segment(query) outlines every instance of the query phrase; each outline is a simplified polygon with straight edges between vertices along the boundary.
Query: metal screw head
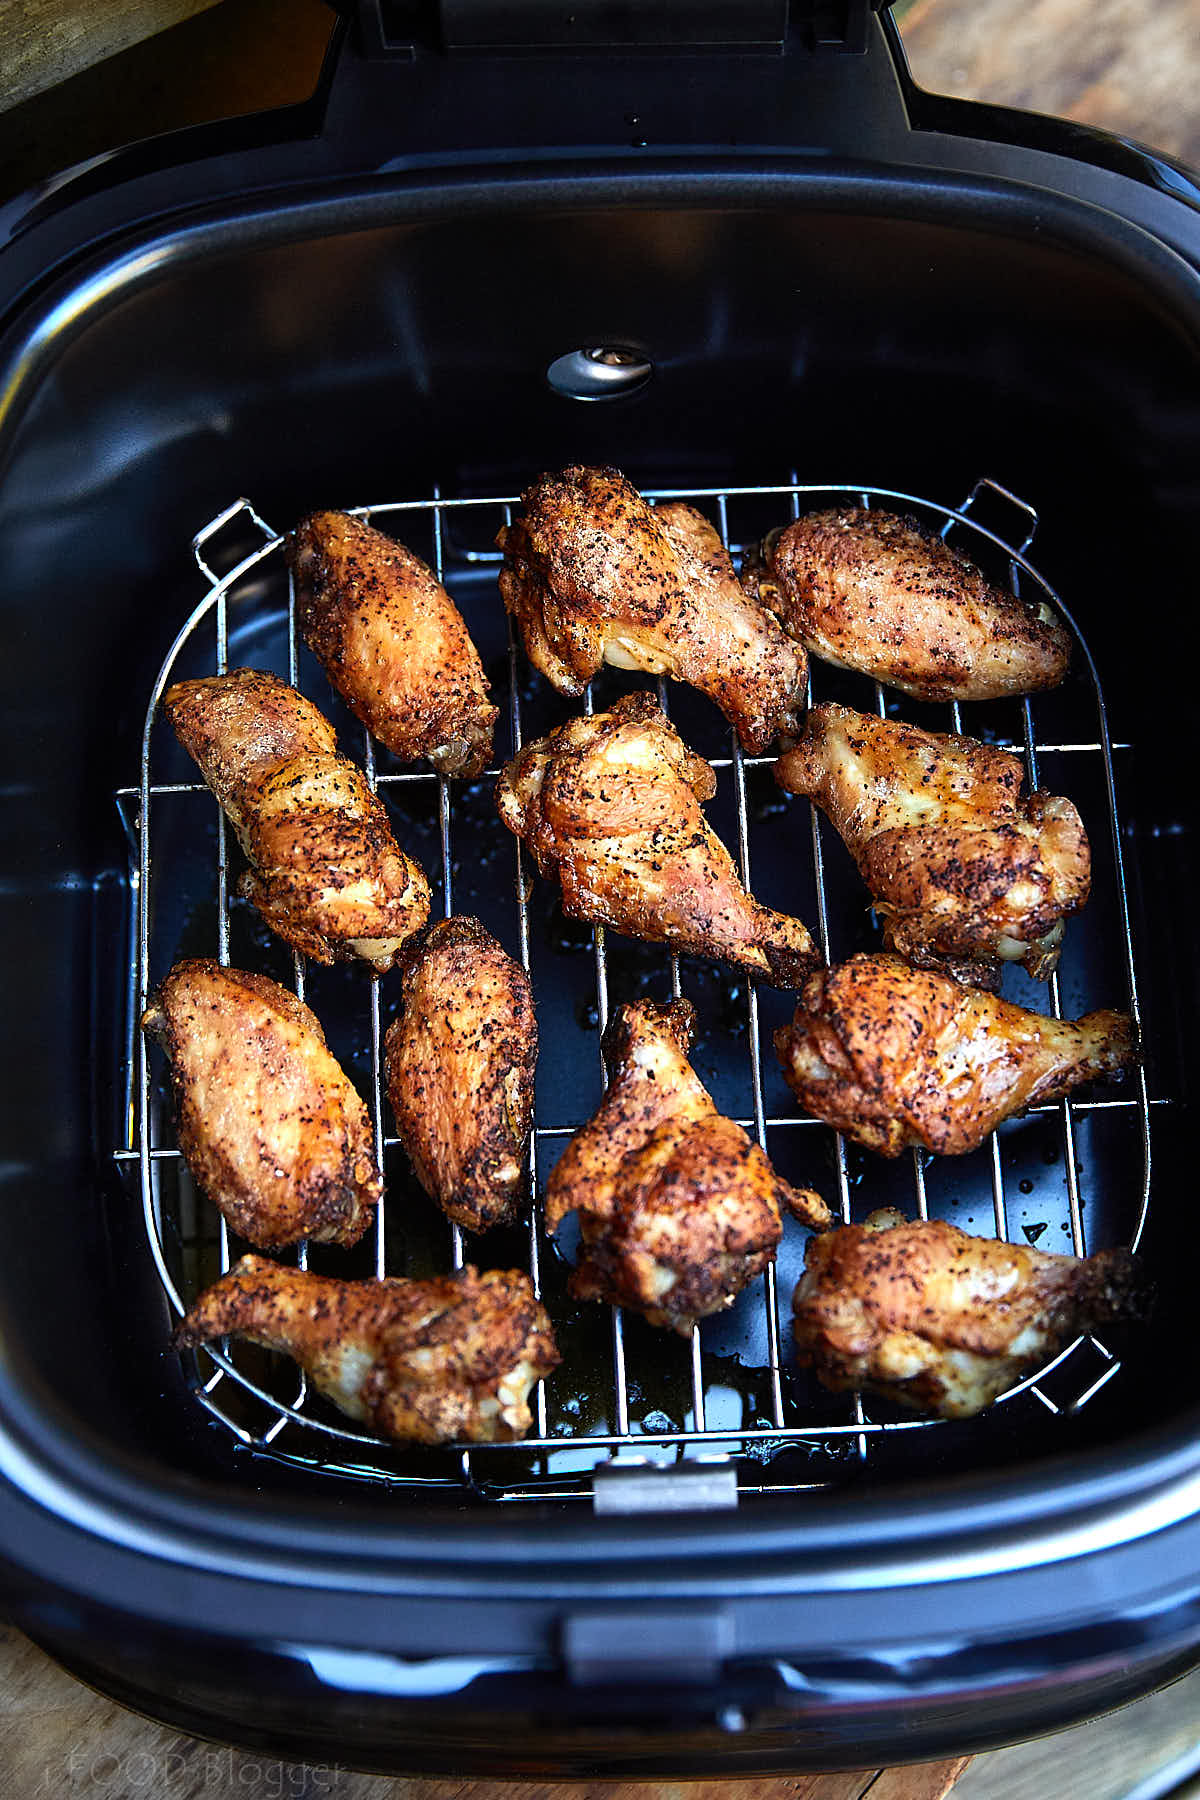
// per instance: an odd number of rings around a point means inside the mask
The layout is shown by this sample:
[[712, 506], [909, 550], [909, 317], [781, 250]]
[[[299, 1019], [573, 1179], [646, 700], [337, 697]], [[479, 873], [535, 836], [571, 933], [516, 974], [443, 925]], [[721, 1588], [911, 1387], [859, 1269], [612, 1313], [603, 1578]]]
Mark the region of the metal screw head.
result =
[[618, 398], [636, 392], [648, 382], [653, 372], [653, 364], [641, 349], [625, 344], [607, 344], [580, 348], [556, 358], [546, 370], [546, 380], [555, 391], [574, 399], [588, 401]]

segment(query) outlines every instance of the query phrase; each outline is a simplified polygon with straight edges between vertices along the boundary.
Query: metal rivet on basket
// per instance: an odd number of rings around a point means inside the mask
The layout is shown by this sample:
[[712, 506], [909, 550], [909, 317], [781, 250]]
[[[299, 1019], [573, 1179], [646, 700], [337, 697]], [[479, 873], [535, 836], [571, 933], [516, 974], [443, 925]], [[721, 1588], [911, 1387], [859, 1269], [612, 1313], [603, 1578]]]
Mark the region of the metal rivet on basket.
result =
[[609, 344], [578, 349], [555, 359], [546, 370], [547, 381], [557, 392], [574, 399], [589, 401], [612, 399], [630, 394], [645, 386], [653, 372], [653, 364], [639, 348], [621, 344]]

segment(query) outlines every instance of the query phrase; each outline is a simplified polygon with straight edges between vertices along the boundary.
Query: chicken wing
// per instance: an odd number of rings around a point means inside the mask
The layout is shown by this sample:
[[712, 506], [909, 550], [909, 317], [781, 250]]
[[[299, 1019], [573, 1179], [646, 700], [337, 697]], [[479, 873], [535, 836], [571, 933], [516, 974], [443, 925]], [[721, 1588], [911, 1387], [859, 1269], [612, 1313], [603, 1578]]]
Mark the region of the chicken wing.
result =
[[1004, 1119], [1037, 1102], [1059, 1098], [1085, 1081], [1127, 1067], [1134, 1059], [1132, 1023], [1126, 1014], [1101, 1010], [1074, 1021], [1044, 1017], [934, 971], [914, 969], [897, 956], [857, 955], [842, 965], [816, 974], [805, 985], [792, 1023], [775, 1034], [775, 1045], [787, 1082], [807, 1110], [865, 1146], [888, 1157], [915, 1143], [943, 1155], [973, 1150]]
[[504, 769], [496, 788], [501, 819], [529, 845], [543, 875], [559, 875], [566, 916], [605, 924], [638, 938], [730, 962], [779, 986], [796, 986], [819, 959], [811, 937], [802, 922], [760, 906], [741, 886], [728, 853], [706, 823], [700, 804], [716, 792], [711, 766], [688, 750], [651, 694], [628, 695], [605, 713], [578, 718], [529, 745]]
[[491, 704], [479, 655], [456, 606], [430, 569], [414, 553], [359, 518], [341, 512], [321, 511], [309, 515], [287, 539], [285, 550], [295, 581], [297, 624], [336, 690], [375, 737], [405, 761], [426, 757], [441, 774], [477, 777], [490, 757], [497, 708]]
[[761, 556], [748, 558], [742, 579], [747, 591], [776, 613], [787, 631], [825, 661], [870, 675], [925, 700], [981, 700], [1057, 686], [1067, 670], [1070, 646], [1065, 628], [1045, 603], [1029, 604], [990, 585], [973, 564], [921, 523], [874, 509], [846, 508], [814, 513], [767, 537]]
[[528, 974], [474, 918], [452, 917], [436, 925], [404, 967], [404, 1013], [389, 1028], [385, 1042], [387, 1085], [398, 1128], [421, 1185], [451, 1219], [475, 1232], [516, 1218], [532, 1109], [538, 1032]]
[[328, 1050], [317, 1017], [288, 990], [264, 976], [228, 968], [204, 959], [177, 962], [152, 998], [141, 1024], [161, 1041], [171, 1064], [180, 1148], [197, 1182], [237, 1232], [260, 1248], [276, 1248], [308, 1239], [354, 1245], [370, 1224], [383, 1189], [368, 1110]]
[[686, 1059], [695, 1017], [691, 1003], [679, 999], [662, 1008], [647, 1001], [619, 1008], [604, 1038], [610, 1085], [597, 1113], [571, 1140], [546, 1185], [546, 1224], [553, 1233], [572, 1210], [580, 1214], [583, 1251], [569, 1286], [575, 1297], [613, 1302], [641, 1311], [651, 1324], [688, 1334], [696, 1320], [729, 1306], [740, 1291], [772, 1262], [782, 1233], [781, 1206], [816, 1230], [831, 1223], [829, 1210], [816, 1192], [793, 1189], [775, 1173], [763, 1150], [733, 1121], [722, 1116]]
[[193, 1347], [227, 1334], [291, 1355], [305, 1370], [320, 1393], [354, 1419], [393, 1439], [424, 1443], [510, 1441], [530, 1427], [529, 1389], [560, 1362], [547, 1314], [534, 1295], [529, 1277], [520, 1271], [479, 1273], [468, 1265], [449, 1277], [415, 1281], [393, 1279], [352, 1281], [323, 1277], [248, 1254], [197, 1299], [175, 1332], [176, 1347]]
[[913, 1408], [954, 1419], [974, 1415], [1079, 1334], [1145, 1314], [1149, 1295], [1136, 1258], [1123, 1249], [1104, 1251], [1083, 1259], [970, 1235], [943, 1221], [908, 1221], [895, 1209], [882, 1209], [860, 1226], [845, 1225], [808, 1242], [805, 1272], [793, 1295], [796, 1359], [831, 1390], [871, 1389]]
[[771, 613], [741, 591], [724, 542], [700, 512], [684, 503], [664, 503], [652, 508], [617, 469], [572, 466], [554, 475], [543, 475], [523, 496], [523, 515], [498, 535], [506, 558], [499, 582], [505, 605], [520, 623], [527, 655], [561, 693], [578, 695], [603, 664], [671, 677], [700, 689], [718, 705], [749, 752], [763, 751], [779, 732], [795, 732], [803, 715], [808, 665], [803, 649], [790, 642]]
[[1081, 819], [1069, 800], [1039, 791], [1022, 798], [1023, 768], [1019, 758], [966, 737], [934, 733], [826, 703], [811, 710], [804, 739], [776, 764], [776, 780], [789, 792], [809, 796], [826, 813], [849, 847], [883, 921], [885, 944], [909, 959], [980, 982], [1002, 962], [1021, 962], [1034, 977], [1045, 980], [1057, 965], [1065, 917], [1085, 905], [1090, 885], [1090, 849]]
[[275, 675], [243, 667], [223, 676], [176, 683], [163, 696], [166, 714], [233, 825], [250, 865], [238, 886], [276, 933], [298, 950], [324, 963], [361, 957], [378, 973], [392, 965], [403, 943], [428, 917], [430, 894], [424, 871], [396, 845], [385, 810], [356, 765], [337, 753], [334, 729], [313, 704]]

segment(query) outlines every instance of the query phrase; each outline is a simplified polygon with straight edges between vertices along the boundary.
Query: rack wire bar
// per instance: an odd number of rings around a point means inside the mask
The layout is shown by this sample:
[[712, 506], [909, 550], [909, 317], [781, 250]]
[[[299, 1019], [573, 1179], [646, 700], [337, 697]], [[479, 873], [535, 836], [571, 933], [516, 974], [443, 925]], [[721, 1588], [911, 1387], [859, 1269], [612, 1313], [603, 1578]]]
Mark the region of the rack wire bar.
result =
[[[439, 1473], [321, 1408], [292, 1367], [266, 1374], [229, 1341], [195, 1354], [194, 1397], [248, 1448], [302, 1466], [401, 1487], [466, 1487], [497, 1502], [587, 1494], [593, 1468], [603, 1460], [737, 1455], [741, 1491], [791, 1493], [833, 1478], [818, 1469], [809, 1483], [773, 1460], [791, 1445], [866, 1460], [873, 1445], [941, 1427], [941, 1420], [872, 1416], [858, 1395], [839, 1419], [829, 1398], [811, 1417], [786, 1370], [777, 1271], [771, 1266], [738, 1307], [759, 1308], [765, 1399], [737, 1425], [718, 1417], [705, 1328], [693, 1329], [683, 1372], [691, 1400], [678, 1425], [651, 1401], [657, 1376], [676, 1368], [682, 1348], [672, 1334], [656, 1333], [654, 1367], [631, 1367], [631, 1338], [619, 1307], [612, 1309], [610, 1394], [587, 1425], [553, 1405], [551, 1384], [536, 1384], [533, 1431], [517, 1445], [452, 1447]], [[137, 1168], [142, 1211], [152, 1256], [170, 1306], [181, 1315], [192, 1290], [175, 1269], [182, 1222], [171, 1211], [183, 1173], [139, 1023], [151, 989], [151, 946], [159, 899], [180, 877], [151, 854], [155, 810], [208, 791], [202, 782], [156, 779], [155, 727], [163, 694], [185, 649], [207, 629], [217, 672], [229, 667], [231, 609], [276, 593], [286, 613], [288, 679], [303, 687], [293, 590], [278, 536], [246, 500], [238, 500], [198, 532], [192, 548], [207, 590], [180, 630], [152, 687], [143, 733], [140, 780], [115, 796], [130, 847], [134, 918], [124, 1140], [113, 1153], [120, 1168]], [[1014, 592], [1036, 592], [1066, 620], [1094, 711], [1095, 729], [1056, 731], [1054, 695], [1020, 702], [1019, 730], [992, 732], [989, 741], [1023, 755], [1032, 787], [1045, 756], [1068, 755], [1099, 777], [1108, 812], [1106, 874], [1115, 895], [1124, 1001], [1140, 1030], [1140, 1013], [1114, 772], [1114, 745], [1095, 665], [1068, 611], [1027, 559], [1038, 523], [1035, 509], [993, 481], [981, 480], [958, 508], [887, 489], [800, 482], [795, 472], [783, 485], [658, 489], [646, 498], [690, 501], [707, 508], [734, 553], [743, 505], [775, 502], [778, 516], [841, 501], [916, 511], [969, 551], [1006, 564]], [[1141, 1181], [1108, 1239], [1139, 1242], [1150, 1195], [1150, 1113], [1168, 1098], [1150, 1094], [1144, 1068], [1138, 1068], [1131, 1095], [1091, 1095], [1030, 1108], [1025, 1120], [1059, 1120], [1063, 1162], [1063, 1226], [1077, 1255], [1096, 1232], [1095, 1158], [1080, 1156], [1079, 1133], [1110, 1120], [1141, 1157]], [[451, 588], [485, 578], [500, 552], [457, 541], [454, 523], [477, 517], [511, 524], [518, 495], [447, 498], [436, 492], [427, 499], [376, 503], [348, 509], [398, 534], [428, 533], [435, 574]], [[747, 984], [744, 1028], [752, 1110], [738, 1121], [766, 1151], [775, 1130], [801, 1128], [799, 1143], [830, 1147], [836, 1210], [846, 1222], [871, 1209], [870, 1183], [853, 1170], [844, 1139], [813, 1118], [767, 1106], [758, 991]], [[1080, 1338], [1001, 1398], [1064, 1413], [1084, 1407], [1117, 1373], [1121, 1364], [1104, 1343]], [[378, 768], [371, 736], [363, 732], [361, 757], [371, 788], [427, 800], [437, 843], [445, 916], [454, 910], [456, 786], [429, 770]], [[539, 1190], [545, 1156], [576, 1129], [572, 1123], [537, 1117], [529, 1147], [527, 1261], [534, 1293], [544, 1294], [547, 1252]], [[728, 748], [708, 760], [732, 782], [738, 871], [750, 887], [754, 833], [747, 776], [775, 758], [745, 755], [732, 733]], [[383, 1018], [378, 980], [363, 981], [370, 1064], [369, 1101], [379, 1164], [401, 1141], [387, 1132], [382, 1065]], [[1001, 1132], [981, 1151], [982, 1189], [997, 1236], [1019, 1241], [1020, 1211], [1007, 1186]], [[818, 811], [809, 823], [818, 940], [828, 960], [835, 931], [829, 856]], [[521, 704], [526, 668], [510, 618], [504, 662], [508, 724], [515, 753], [529, 735]], [[216, 808], [216, 955], [229, 962], [231, 862], [224, 818]], [[516, 946], [523, 967], [533, 969], [529, 859], [521, 841], [513, 839]], [[591, 950], [595, 1014], [602, 1039], [612, 1003], [607, 933], [596, 926]], [[928, 1158], [915, 1151], [911, 1167], [912, 1208], [923, 1218], [932, 1212]], [[1019, 527], [1009, 543], [975, 516], [980, 500], [1010, 507]], [[390, 1238], [381, 1201], [374, 1240], [374, 1273], [387, 1275]], [[239, 549], [249, 535], [256, 545], [223, 574], [214, 567], [222, 541]], [[453, 1225], [443, 1240], [444, 1261], [461, 1268], [468, 1248]], [[223, 1270], [232, 1253], [224, 1221], [206, 1213]], [[896, 697], [868, 682], [876, 712], [889, 717]], [[683, 994], [679, 958], [664, 958], [672, 996]], [[806, 801], [787, 802], [798, 849]], [[293, 987], [305, 998], [306, 964], [293, 956]], [[1061, 983], [1054, 975], [1047, 1009], [1063, 1016]], [[1066, 1399], [1054, 1399], [1043, 1384], [1056, 1371]], [[954, 703], [950, 728], [971, 730]], [[486, 1258], [484, 1240], [471, 1241], [471, 1260]]]

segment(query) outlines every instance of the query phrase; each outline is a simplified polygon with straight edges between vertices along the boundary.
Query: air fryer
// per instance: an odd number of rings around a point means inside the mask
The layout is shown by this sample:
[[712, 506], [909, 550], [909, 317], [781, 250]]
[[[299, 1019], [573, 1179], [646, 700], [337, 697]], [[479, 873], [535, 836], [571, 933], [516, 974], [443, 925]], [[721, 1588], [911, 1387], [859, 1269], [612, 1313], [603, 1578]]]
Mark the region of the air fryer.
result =
[[[1185, 583], [1197, 477], [1198, 190], [1188, 171], [1102, 134], [926, 95], [912, 85], [886, 8], [525, 8], [444, 4], [370, 8], [341, 24], [311, 120], [200, 129], [86, 166], [9, 208], [1, 256], [3, 659], [6, 1252], [0, 1267], [0, 1588], [10, 1617], [69, 1668], [122, 1701], [200, 1734], [368, 1768], [524, 1774], [741, 1773], [878, 1764], [981, 1748], [1080, 1719], [1167, 1680], [1200, 1656], [1200, 1457], [1191, 1389], [1188, 1136], [1196, 983]], [[1136, 1074], [1013, 1121], [972, 1157], [882, 1163], [796, 1111], [770, 1047], [792, 997], [572, 921], [494, 816], [492, 781], [444, 783], [372, 749], [295, 636], [280, 537], [312, 506], [360, 507], [436, 566], [467, 617], [501, 707], [496, 762], [573, 710], [528, 667], [497, 599], [495, 535], [533, 476], [571, 461], [616, 464], [650, 494], [692, 494], [735, 548], [831, 497], [915, 513], [1020, 593], [1050, 599], [1074, 631], [1072, 675], [1054, 694], [902, 715], [1013, 745], [1036, 781], [1077, 801], [1097, 857], [1094, 890], [1049, 988], [1006, 977], [1008, 995], [1047, 1008], [1132, 1007], [1145, 1051]], [[548, 1169], [602, 1094], [599, 1030], [621, 1000], [676, 991], [698, 1007], [697, 1071], [790, 1179], [814, 1184], [850, 1219], [886, 1203], [1057, 1250], [1136, 1244], [1158, 1293], [1147, 1325], [1079, 1341], [978, 1419], [947, 1424], [823, 1390], [792, 1366], [788, 1303], [805, 1237], [789, 1227], [776, 1269], [688, 1343], [567, 1295], [570, 1251], [545, 1237], [538, 1204]], [[180, 1357], [168, 1341], [179, 1309], [235, 1250], [177, 1156], [164, 1065], [137, 1029], [147, 987], [181, 954], [215, 954], [301, 984], [372, 1109], [388, 1182], [384, 1224], [358, 1253], [309, 1253], [328, 1272], [429, 1274], [463, 1260], [533, 1271], [564, 1349], [524, 1445], [417, 1451], [379, 1443], [306, 1393], [291, 1365], [234, 1346]], [[453, 1231], [415, 1186], [380, 1088], [378, 1050], [400, 983], [296, 963], [233, 895], [236, 849], [154, 704], [166, 680], [242, 663], [296, 677], [367, 769], [445, 911], [474, 912], [531, 968], [542, 1036], [528, 1224], [478, 1240]], [[719, 776], [711, 817], [764, 901], [804, 916], [832, 960], [878, 942], [859, 879], [838, 839], [737, 746], [709, 703], [672, 685], [670, 716]], [[813, 695], [875, 709], [873, 684], [813, 663]], [[607, 670], [593, 685], [595, 707], [646, 681]]]

